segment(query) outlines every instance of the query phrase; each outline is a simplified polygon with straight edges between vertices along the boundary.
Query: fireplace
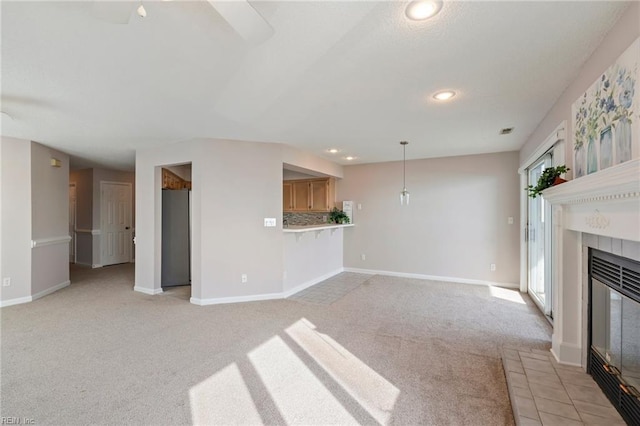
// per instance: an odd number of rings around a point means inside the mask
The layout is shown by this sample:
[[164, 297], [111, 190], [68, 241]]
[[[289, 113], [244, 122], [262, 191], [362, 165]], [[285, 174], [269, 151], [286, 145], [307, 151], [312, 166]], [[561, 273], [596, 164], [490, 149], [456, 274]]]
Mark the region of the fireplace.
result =
[[640, 262], [591, 248], [589, 252], [589, 352], [587, 369], [612, 403], [629, 424], [640, 424], [640, 358]]
[[586, 371], [589, 350], [588, 335], [588, 316], [587, 311], [589, 287], [588, 252], [590, 247], [635, 260], [640, 262], [640, 159], [635, 159], [545, 190], [542, 195], [552, 206], [553, 217], [552, 238], [552, 265], [554, 328], [552, 338], [552, 353], [559, 363], [583, 367]]

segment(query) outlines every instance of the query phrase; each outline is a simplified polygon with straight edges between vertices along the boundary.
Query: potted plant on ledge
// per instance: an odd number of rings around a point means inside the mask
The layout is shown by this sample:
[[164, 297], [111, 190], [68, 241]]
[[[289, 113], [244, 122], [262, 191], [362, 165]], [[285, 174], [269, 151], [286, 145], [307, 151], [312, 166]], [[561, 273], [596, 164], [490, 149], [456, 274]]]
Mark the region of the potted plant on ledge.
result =
[[330, 212], [328, 220], [329, 223], [342, 224], [348, 224], [349, 222], [349, 218], [345, 212], [334, 207]]
[[571, 170], [564, 165], [560, 165], [562, 166], [551, 167], [544, 169], [537, 182], [536, 186], [530, 185], [524, 189], [528, 191], [528, 195], [532, 198], [535, 198], [542, 193], [542, 191], [550, 187], [567, 181], [559, 176]]

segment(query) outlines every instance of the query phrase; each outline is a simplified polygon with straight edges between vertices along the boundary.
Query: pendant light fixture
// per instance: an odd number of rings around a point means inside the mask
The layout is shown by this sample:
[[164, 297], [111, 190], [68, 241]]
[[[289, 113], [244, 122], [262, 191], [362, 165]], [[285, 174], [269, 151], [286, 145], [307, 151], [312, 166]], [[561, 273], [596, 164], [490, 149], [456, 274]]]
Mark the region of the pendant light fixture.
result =
[[137, 13], [141, 18], [145, 18], [147, 15], [146, 9], [144, 7], [141, 0], [139, 7], [137, 9]]
[[410, 198], [410, 194], [406, 187], [406, 145], [408, 145], [408, 141], [401, 141], [400, 143], [403, 147], [403, 188], [400, 194], [400, 205], [408, 205]]

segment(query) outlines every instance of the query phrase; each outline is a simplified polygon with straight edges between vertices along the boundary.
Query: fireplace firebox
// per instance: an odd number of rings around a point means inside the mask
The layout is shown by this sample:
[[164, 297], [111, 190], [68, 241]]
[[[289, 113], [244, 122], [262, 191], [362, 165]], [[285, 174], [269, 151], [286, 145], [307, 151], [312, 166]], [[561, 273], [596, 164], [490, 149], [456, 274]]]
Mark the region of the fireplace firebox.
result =
[[589, 253], [589, 352], [587, 370], [622, 416], [629, 424], [640, 425], [640, 263], [626, 258], [591, 248]]

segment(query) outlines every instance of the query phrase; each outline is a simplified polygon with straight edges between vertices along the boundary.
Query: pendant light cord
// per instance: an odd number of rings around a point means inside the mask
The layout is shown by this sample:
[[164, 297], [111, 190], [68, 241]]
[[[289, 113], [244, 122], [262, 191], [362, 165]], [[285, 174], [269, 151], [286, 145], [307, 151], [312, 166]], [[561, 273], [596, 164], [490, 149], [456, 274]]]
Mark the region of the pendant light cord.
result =
[[403, 147], [403, 188], [406, 188], [406, 144], [404, 144]]
[[407, 190], [406, 189], [406, 145], [409, 143], [406, 141], [401, 141], [400, 143], [403, 147], [403, 191]]

